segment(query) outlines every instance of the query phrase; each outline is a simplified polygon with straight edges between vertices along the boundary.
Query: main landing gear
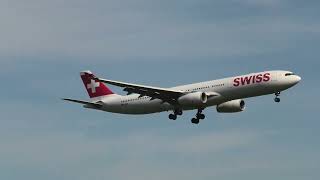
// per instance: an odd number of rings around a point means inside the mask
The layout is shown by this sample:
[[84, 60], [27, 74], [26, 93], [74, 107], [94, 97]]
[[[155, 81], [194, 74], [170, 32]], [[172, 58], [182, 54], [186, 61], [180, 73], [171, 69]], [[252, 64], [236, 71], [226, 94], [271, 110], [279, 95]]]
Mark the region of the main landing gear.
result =
[[[195, 118], [192, 118], [191, 121], [193, 124], [199, 124], [200, 120], [201, 120], [205, 119], [205, 115], [201, 112], [205, 109], [198, 109], [198, 111]], [[177, 116], [181, 116], [183, 113], [183, 111], [181, 110], [173, 110], [175, 111], [171, 114], [169, 114], [169, 119], [174, 120], [178, 119], [177, 118]]]
[[278, 93], [275, 93], [276, 97], [274, 99], [275, 102], [279, 103], [281, 101], [279, 97], [280, 96], [280, 92], [276, 92]]
[[183, 111], [181, 110], [174, 110], [173, 114], [169, 114], [169, 119], [174, 120], [178, 119], [177, 118], [177, 116], [181, 116], [183, 113]]
[[203, 109], [198, 109], [198, 111], [195, 118], [192, 118], [191, 121], [193, 124], [199, 124], [200, 120], [201, 120], [205, 119], [205, 115], [203, 114], [202, 113]]

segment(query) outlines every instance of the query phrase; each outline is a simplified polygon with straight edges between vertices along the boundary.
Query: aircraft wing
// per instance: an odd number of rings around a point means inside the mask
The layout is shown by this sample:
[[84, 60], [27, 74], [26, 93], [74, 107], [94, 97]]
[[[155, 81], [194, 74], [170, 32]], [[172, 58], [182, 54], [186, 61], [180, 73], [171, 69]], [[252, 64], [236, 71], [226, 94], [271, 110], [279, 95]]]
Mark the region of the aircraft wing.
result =
[[154, 99], [160, 99], [173, 105], [177, 103], [177, 99], [186, 94], [182, 91], [175, 90], [164, 88], [154, 87], [128, 83], [117, 81], [105, 79], [98, 78], [96, 77], [92, 77], [96, 80], [112, 85], [125, 88], [122, 90], [128, 92], [128, 95], [133, 93], [140, 94], [141, 98], [143, 96], [148, 96], [152, 98], [151, 100]]
[[73, 102], [77, 103], [91, 106], [97, 108], [101, 108], [103, 105], [99, 103], [90, 102], [79, 100], [69, 99], [63, 98], [65, 99], [61, 99], [63, 100], [71, 102]]

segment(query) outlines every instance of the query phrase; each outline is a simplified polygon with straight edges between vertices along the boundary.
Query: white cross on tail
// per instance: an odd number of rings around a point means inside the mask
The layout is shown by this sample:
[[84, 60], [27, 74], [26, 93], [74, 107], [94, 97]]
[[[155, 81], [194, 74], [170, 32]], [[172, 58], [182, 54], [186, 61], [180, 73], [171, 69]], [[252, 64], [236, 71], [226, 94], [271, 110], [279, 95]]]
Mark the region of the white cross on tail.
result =
[[95, 80], [91, 79], [91, 83], [89, 84], [87, 84], [87, 89], [89, 90], [90, 88], [92, 93], [96, 93], [96, 88], [100, 86], [100, 82], [95, 82]]

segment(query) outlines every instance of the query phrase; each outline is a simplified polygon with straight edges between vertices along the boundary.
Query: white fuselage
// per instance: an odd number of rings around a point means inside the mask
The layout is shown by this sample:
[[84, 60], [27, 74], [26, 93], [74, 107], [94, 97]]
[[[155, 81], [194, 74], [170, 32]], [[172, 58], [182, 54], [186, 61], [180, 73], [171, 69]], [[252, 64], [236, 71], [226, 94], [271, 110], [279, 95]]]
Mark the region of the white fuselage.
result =
[[[203, 108], [218, 105], [222, 103], [237, 99], [241, 99], [271, 94], [285, 90], [293, 86], [299, 82], [301, 78], [293, 74], [286, 76], [292, 72], [286, 71], [267, 71], [265, 72], [255, 73], [239, 76], [215, 80], [180, 86], [170, 88], [170, 89], [183, 91], [187, 93], [196, 92], [204, 92], [208, 94], [213, 94], [213, 96], [209, 96], [207, 103], [203, 104]], [[198, 106], [174, 106], [159, 99], [152, 99], [147, 96], [140, 97], [138, 94], [134, 94], [126, 96], [122, 96], [114, 94], [112, 95], [105, 96], [95, 100], [102, 102], [103, 106], [100, 110], [116, 113], [127, 114], [146, 114], [173, 110], [178, 108], [182, 110], [191, 110], [199, 108]]]

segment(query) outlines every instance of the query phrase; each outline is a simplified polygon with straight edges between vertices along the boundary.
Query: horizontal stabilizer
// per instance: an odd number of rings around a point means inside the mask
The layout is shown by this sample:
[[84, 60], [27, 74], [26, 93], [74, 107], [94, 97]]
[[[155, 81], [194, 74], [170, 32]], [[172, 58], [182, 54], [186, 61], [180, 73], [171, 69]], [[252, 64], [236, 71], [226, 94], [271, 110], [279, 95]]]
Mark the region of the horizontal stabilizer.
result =
[[99, 103], [90, 102], [78, 100], [70, 99], [63, 98], [65, 99], [61, 99], [63, 100], [77, 103], [87, 105], [92, 106], [96, 108], [101, 108], [103, 105]]

